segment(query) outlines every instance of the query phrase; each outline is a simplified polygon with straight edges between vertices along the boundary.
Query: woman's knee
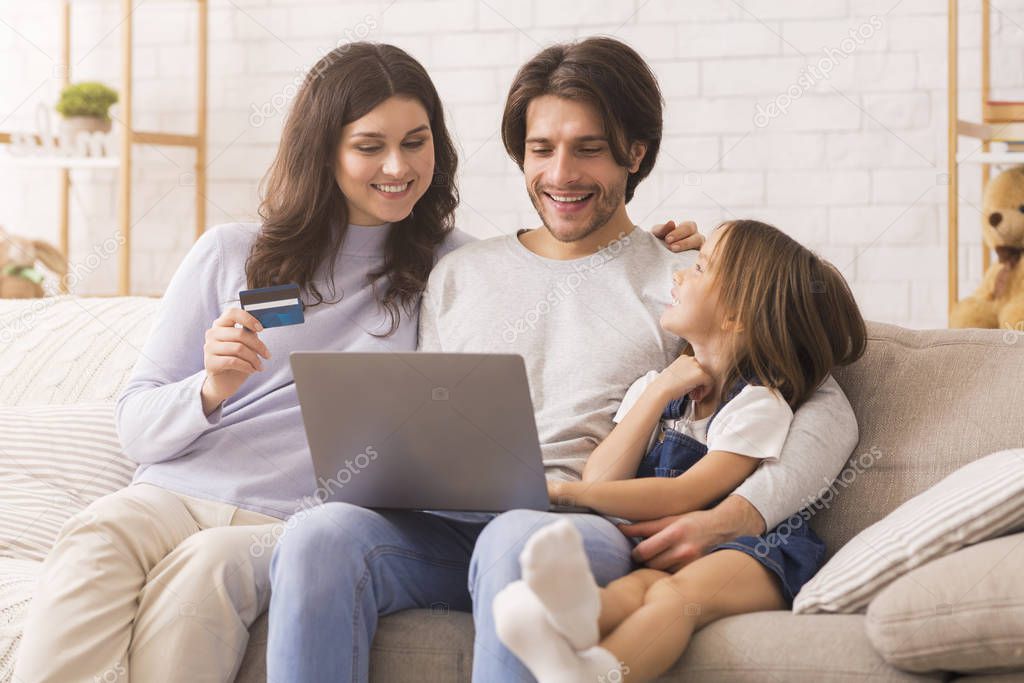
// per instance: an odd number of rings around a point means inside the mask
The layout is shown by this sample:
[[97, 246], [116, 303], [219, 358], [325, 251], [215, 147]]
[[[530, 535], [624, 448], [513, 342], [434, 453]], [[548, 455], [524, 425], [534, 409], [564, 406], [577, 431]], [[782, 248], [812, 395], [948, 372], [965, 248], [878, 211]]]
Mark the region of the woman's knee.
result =
[[191, 573], [199, 575], [214, 576], [235, 572], [243, 565], [251, 565], [263, 556], [261, 541], [257, 533], [258, 527], [236, 527], [226, 526], [205, 529], [189, 536], [173, 551], [169, 559], [174, 558]]
[[86, 536], [94, 536], [116, 544], [119, 539], [128, 541], [136, 534], [150, 535], [172, 515], [167, 514], [170, 507], [181, 505], [177, 498], [165, 490], [149, 486], [132, 486], [96, 499], [83, 509], [73, 514], [64, 524], [59, 534], [55, 548], [63, 542], [76, 540]]

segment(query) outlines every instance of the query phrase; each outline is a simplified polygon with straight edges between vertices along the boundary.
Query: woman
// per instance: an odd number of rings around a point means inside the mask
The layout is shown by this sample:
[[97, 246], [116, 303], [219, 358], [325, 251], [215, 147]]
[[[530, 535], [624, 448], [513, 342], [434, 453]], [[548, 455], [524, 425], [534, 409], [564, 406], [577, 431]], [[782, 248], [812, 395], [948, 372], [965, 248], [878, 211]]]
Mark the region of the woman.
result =
[[[313, 489], [313, 474], [287, 357], [296, 349], [406, 351], [415, 349], [418, 299], [436, 258], [468, 239], [454, 230], [456, 156], [436, 90], [421, 65], [397, 47], [356, 43], [331, 51], [308, 74], [283, 130], [279, 151], [265, 180], [260, 224], [229, 224], [210, 229], [194, 245], [169, 284], [158, 318], [116, 408], [117, 428], [126, 454], [140, 464], [132, 486], [97, 501], [67, 523], [45, 564], [19, 652], [16, 681], [115, 680], [233, 680], [245, 650], [249, 626], [266, 607], [269, 595], [268, 561], [267, 526], [290, 516]], [[239, 290], [288, 283], [299, 284], [305, 323], [263, 330], [257, 319], [238, 308]]]

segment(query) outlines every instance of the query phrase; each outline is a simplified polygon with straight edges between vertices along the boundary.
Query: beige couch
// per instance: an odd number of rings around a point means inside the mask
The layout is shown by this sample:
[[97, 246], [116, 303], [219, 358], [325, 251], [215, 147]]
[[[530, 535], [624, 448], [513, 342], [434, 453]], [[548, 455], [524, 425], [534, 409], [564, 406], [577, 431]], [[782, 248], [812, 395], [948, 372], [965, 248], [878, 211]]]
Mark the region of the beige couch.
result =
[[[882, 457], [838, 492], [829, 508], [813, 517], [812, 524], [833, 551], [867, 526], [957, 468], [986, 454], [1024, 444], [1024, 336], [996, 331], [913, 331], [872, 323], [868, 353], [859, 363], [836, 374], [856, 410], [862, 430], [858, 454], [872, 449]], [[0, 302], [0, 384], [0, 405], [62, 404], [114, 399], [138, 353], [157, 303], [147, 298], [67, 299], [44, 302]], [[1023, 662], [1016, 673], [962, 676], [949, 672], [909, 673], [890, 666], [878, 652], [899, 649], [900, 643], [872, 642], [865, 614], [797, 616], [787, 612], [767, 612], [724, 619], [697, 633], [688, 652], [661, 681], [776, 681], [783, 682], [959, 680], [998, 683], [1024, 680], [1024, 624], [1011, 637]], [[382, 619], [372, 656], [372, 680], [386, 682], [449, 683], [471, 679], [472, 617], [463, 613], [436, 614], [416, 609]], [[961, 551], [963, 562], [988, 563], [976, 573], [1001, 579], [1004, 585], [1019, 585], [1023, 556], [1018, 550], [1014, 561], [994, 562], [991, 556], [1006, 557], [1024, 540], [1024, 533], [995, 540], [995, 556]], [[265, 681], [266, 620], [262, 617], [254, 627], [238, 681]], [[25, 564], [0, 557], [0, 600], [12, 590], [30, 591], [30, 583], [2, 580], [24, 571]], [[28, 593], [5, 623], [0, 622], [0, 638], [15, 638]], [[1016, 597], [968, 609], [999, 609], [1008, 605], [1024, 611], [1024, 593], [1016, 588]], [[978, 646], [967, 632], [963, 640], [977, 646], [964, 666], [978, 673]], [[956, 614], [961, 604], [926, 605], [922, 607]], [[910, 579], [922, 585], [939, 580], [934, 573]], [[955, 656], [945, 658], [950, 669], [962, 668]]]

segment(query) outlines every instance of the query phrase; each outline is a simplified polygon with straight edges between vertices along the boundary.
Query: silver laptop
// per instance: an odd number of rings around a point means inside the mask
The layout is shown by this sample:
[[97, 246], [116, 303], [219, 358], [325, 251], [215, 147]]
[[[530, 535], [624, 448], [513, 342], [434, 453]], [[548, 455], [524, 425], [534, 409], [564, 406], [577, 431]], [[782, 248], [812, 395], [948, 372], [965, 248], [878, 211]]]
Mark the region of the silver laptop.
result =
[[497, 512], [520, 508], [548, 510], [549, 500], [524, 361], [519, 355], [481, 354], [292, 352], [290, 358], [316, 478], [317, 496], [323, 501], [341, 501], [372, 508], [480, 511]]

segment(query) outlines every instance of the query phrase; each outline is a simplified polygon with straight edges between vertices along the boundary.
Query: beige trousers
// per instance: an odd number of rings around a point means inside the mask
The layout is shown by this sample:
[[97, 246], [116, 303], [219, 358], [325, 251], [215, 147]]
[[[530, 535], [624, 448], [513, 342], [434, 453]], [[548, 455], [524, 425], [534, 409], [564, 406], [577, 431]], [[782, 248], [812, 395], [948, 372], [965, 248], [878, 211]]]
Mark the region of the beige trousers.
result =
[[43, 566], [16, 659], [14, 683], [98, 683], [198, 681], [233, 681], [246, 649], [249, 627], [269, 605], [269, 566], [279, 520], [228, 504], [188, 497], [151, 484], [136, 484], [97, 500], [66, 523]]

